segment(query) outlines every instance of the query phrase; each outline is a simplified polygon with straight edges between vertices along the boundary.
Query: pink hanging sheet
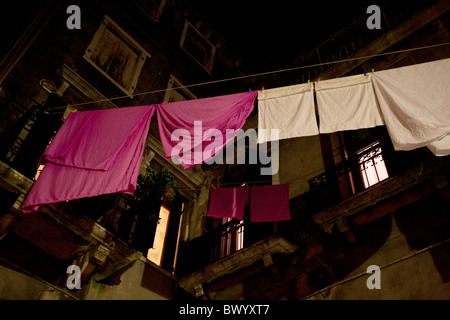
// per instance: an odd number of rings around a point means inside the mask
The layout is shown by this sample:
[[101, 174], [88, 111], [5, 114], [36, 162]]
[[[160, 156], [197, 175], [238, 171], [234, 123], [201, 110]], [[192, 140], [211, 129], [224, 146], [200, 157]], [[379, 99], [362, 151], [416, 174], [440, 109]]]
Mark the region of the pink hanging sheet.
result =
[[291, 218], [289, 204], [289, 184], [282, 184], [278, 185], [255, 186], [251, 188], [250, 195], [251, 199], [250, 206], [250, 221], [255, 222], [262, 222], [277, 221], [290, 220]]
[[[229, 142], [233, 140], [236, 134], [227, 134], [228, 129], [236, 131], [242, 128], [247, 118], [253, 109], [257, 91], [253, 91], [248, 93], [242, 93], [199, 99], [167, 103], [157, 105], [157, 116], [161, 142], [167, 159], [175, 159], [186, 170], [203, 163], [213, 158]], [[214, 150], [211, 150], [212, 145]]]
[[244, 187], [238, 187], [234, 188], [230, 188], [212, 189], [210, 198], [210, 202], [207, 214], [207, 216], [218, 218], [234, 218], [240, 221], [244, 220], [244, 212], [245, 206], [248, 202], [249, 198], [249, 192], [248, 188]]
[[25, 201], [22, 209], [25, 214], [37, 211], [40, 205], [112, 193], [134, 193], [151, 118], [156, 106], [143, 106], [112, 109], [108, 109], [76, 112], [70, 114], [41, 158], [40, 162], [45, 166], [29, 193]]

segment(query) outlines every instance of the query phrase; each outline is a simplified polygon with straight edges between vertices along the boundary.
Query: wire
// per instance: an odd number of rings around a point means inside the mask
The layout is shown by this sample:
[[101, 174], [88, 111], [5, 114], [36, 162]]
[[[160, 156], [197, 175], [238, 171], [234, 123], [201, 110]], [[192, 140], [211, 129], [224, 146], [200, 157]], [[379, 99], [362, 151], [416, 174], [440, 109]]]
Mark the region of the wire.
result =
[[[75, 300], [80, 300], [79, 298], [69, 293], [49, 282], [35, 275], [31, 272], [26, 270], [6, 259], [0, 256], [0, 260], [1, 260], [13, 267], [19, 270], [29, 276], [37, 280], [54, 289], [71, 298]], [[48, 289], [44, 289], [41, 293], [42, 293], [49, 290]]]
[[[411, 253], [407, 255], [387, 263], [379, 267], [380, 270], [402, 262], [432, 249], [446, 244], [450, 242], [450, 239], [447, 239], [428, 246], [424, 248]], [[333, 288], [347, 283], [361, 277], [369, 275], [367, 272], [362, 272], [360, 273], [345, 279], [335, 282], [328, 286], [310, 294], [300, 299], [305, 300], [310, 298], [325, 291], [333, 289]]]
[[[350, 58], [338, 60], [330, 62], [325, 62], [307, 65], [264, 72], [247, 75], [233, 77], [231, 78], [222, 79], [182, 86], [156, 90], [133, 94], [132, 98], [139, 96], [144, 95], [168, 91], [173, 90], [182, 89], [219, 83], [224, 82], [238, 80], [247, 78], [256, 77], [273, 74], [297, 70], [314, 67], [341, 63], [348, 62], [361, 59], [368, 59], [376, 57], [407, 52], [426, 49], [438, 47], [448, 45], [450, 45], [450, 41], [445, 43], [443, 43], [420, 47], [415, 48], [405, 49], [359, 57]], [[127, 98], [129, 98], [128, 94], [123, 96], [121, 96], [80, 103], [69, 105], [72, 107], [76, 107], [89, 104], [101, 102], [117, 100]], [[67, 108], [67, 106], [63, 107], [59, 107], [46, 110], [48, 111], [56, 110], [58, 109]]]

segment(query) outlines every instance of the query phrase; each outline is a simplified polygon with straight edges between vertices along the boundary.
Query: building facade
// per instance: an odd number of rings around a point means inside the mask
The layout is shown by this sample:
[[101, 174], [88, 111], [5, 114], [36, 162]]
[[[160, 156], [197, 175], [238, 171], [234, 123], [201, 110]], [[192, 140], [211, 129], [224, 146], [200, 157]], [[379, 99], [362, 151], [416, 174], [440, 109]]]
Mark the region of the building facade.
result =
[[[252, 74], [252, 70], [214, 29], [213, 25], [181, 0], [106, 2], [88, 6], [81, 3], [81, 29], [67, 28], [69, 3], [50, 2], [37, 10], [19, 41], [12, 41], [11, 51], [4, 53], [0, 79], [0, 96], [2, 212], [0, 218], [0, 298], [7, 299], [185, 299], [191, 300], [258, 299], [450, 299], [449, 223], [450, 175], [449, 158], [435, 156], [425, 148], [404, 152], [395, 151], [384, 126], [279, 141], [279, 170], [272, 176], [261, 175], [262, 163], [201, 165], [187, 171], [165, 158], [154, 116], [151, 125], [140, 173], [150, 165], [156, 172], [166, 172], [175, 182], [175, 197], [162, 196], [159, 223], [143, 224], [137, 216], [127, 214], [130, 198], [123, 195], [108, 195], [42, 206], [38, 213], [24, 216], [19, 209], [36, 176], [39, 158], [66, 116], [72, 111], [135, 106], [199, 98], [313, 81], [329, 79], [410, 65], [450, 57], [450, 47], [437, 45], [449, 42], [449, 1], [418, 2], [406, 8], [392, 4], [381, 8], [383, 13], [382, 29], [369, 31], [365, 25], [366, 16], [289, 65], [292, 69], [303, 64], [316, 66], [273, 76], [251, 77], [224, 83], [216, 80]], [[230, 186], [247, 186], [289, 183], [291, 221], [250, 223], [247, 206], [243, 221], [206, 217], [211, 189]], [[81, 275], [81, 289], [68, 289], [68, 267], [72, 265], [79, 266]], [[244, 129], [257, 129], [257, 109], [247, 119]], [[379, 289], [368, 284], [377, 271], [381, 282]]]

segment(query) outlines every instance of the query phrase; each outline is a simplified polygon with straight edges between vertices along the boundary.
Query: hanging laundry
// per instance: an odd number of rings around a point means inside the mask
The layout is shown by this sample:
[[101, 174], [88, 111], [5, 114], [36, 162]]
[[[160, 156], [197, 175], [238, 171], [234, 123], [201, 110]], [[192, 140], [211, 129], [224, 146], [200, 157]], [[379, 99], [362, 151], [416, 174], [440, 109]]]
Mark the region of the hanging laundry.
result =
[[361, 75], [352, 76], [316, 82], [315, 86], [320, 124], [320, 133], [329, 133], [347, 130], [355, 130], [365, 128], [370, 128], [385, 124], [376, 100], [371, 80], [372, 75], [368, 74], [367, 76]]
[[271, 136], [271, 130], [275, 129], [279, 130], [278, 139], [282, 139], [316, 135], [319, 135], [315, 112], [313, 86], [311, 82], [307, 84], [303, 84], [265, 90], [258, 93], [258, 143], [262, 143], [274, 140]]
[[289, 184], [282, 184], [278, 185], [255, 186], [251, 188], [250, 195], [250, 221], [255, 222], [262, 222], [277, 221], [290, 220], [291, 218], [289, 204]]
[[429, 149], [437, 155], [448, 155], [450, 147], [449, 143], [450, 127], [450, 58], [377, 72], [374, 75], [373, 83], [376, 93], [387, 128], [395, 150], [402, 150], [406, 151], [429, 145]]
[[450, 155], [450, 134], [447, 134], [445, 137], [440, 140], [432, 142], [431, 144], [427, 145], [427, 148], [437, 156], [443, 156]]
[[228, 188], [212, 189], [210, 198], [210, 202], [207, 214], [207, 216], [218, 218], [234, 218], [240, 221], [244, 220], [244, 211], [245, 207], [249, 200], [249, 191], [247, 187], [237, 187], [233, 188]]
[[155, 106], [145, 106], [141, 107], [129, 107], [125, 108], [82, 111], [70, 114], [41, 158], [40, 163], [45, 165], [37, 180], [30, 191], [23, 205], [23, 212], [28, 213], [38, 211], [40, 205], [112, 193], [134, 193], [151, 118], [155, 110]]
[[167, 159], [172, 159], [183, 166], [185, 170], [208, 161], [220, 152], [226, 144], [233, 140], [237, 133], [236, 131], [242, 128], [247, 118], [253, 109], [257, 91], [252, 91], [247, 93], [242, 93], [199, 99], [167, 103], [157, 105], [157, 115], [161, 142]]

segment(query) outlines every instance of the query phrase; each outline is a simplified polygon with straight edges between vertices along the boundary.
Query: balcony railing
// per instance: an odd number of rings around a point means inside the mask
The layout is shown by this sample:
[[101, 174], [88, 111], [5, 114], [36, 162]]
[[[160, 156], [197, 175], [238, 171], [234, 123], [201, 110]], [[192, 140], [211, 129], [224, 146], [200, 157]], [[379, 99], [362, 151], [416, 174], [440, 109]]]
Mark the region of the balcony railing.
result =
[[211, 246], [210, 257], [210, 261], [213, 262], [231, 254], [244, 248], [244, 222], [242, 221], [230, 220], [219, 228], [215, 230], [210, 234]]
[[179, 264], [177, 268], [181, 272], [177, 275], [181, 277], [203, 268], [250, 246], [255, 243], [271, 236], [275, 234], [272, 225], [264, 225], [260, 223], [255, 223], [240, 221], [234, 219], [229, 221], [217, 228], [206, 230], [206, 233], [202, 236], [183, 244], [180, 250]]
[[407, 151], [398, 152], [394, 151], [391, 143], [389, 137], [384, 137], [348, 157], [330, 169], [309, 180], [310, 191], [313, 203], [315, 203], [316, 210], [323, 210], [359, 193], [388, 178], [392, 178], [428, 157], [429, 153], [424, 148], [406, 152]]

